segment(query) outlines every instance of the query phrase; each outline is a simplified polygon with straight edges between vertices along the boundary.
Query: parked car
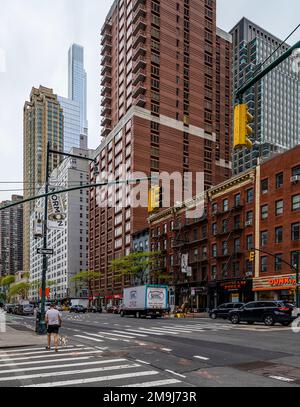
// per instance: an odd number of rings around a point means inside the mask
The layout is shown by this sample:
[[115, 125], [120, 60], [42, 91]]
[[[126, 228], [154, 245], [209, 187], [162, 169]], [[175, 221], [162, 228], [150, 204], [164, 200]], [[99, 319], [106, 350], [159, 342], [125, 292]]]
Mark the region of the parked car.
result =
[[4, 308], [4, 309], [8, 314], [12, 314], [14, 310], [15, 306], [15, 304], [6, 304]]
[[210, 312], [209, 314], [210, 318], [215, 319], [220, 318], [227, 319], [230, 311], [241, 308], [241, 307], [245, 304], [240, 302], [238, 303], [226, 303], [219, 306], [211, 311]]
[[272, 326], [276, 323], [280, 323], [284, 326], [289, 326], [293, 321], [296, 317], [292, 316], [294, 307], [293, 305], [283, 301], [256, 301], [245, 304], [242, 308], [233, 310], [229, 312], [229, 320], [234, 324], [238, 324], [241, 322], [246, 322], [251, 325], [257, 322], [263, 322], [267, 326]]
[[72, 312], [77, 313], [85, 313], [87, 312], [87, 308], [86, 308], [82, 305], [73, 305], [75, 306], [71, 306], [69, 312], [72, 313]]
[[15, 310], [15, 314], [25, 316], [30, 315], [34, 315], [34, 309], [33, 305], [29, 304], [25, 304], [27, 305], [18, 305]]
[[92, 306], [88, 308], [87, 311], [93, 313], [102, 313], [102, 307], [100, 306]]

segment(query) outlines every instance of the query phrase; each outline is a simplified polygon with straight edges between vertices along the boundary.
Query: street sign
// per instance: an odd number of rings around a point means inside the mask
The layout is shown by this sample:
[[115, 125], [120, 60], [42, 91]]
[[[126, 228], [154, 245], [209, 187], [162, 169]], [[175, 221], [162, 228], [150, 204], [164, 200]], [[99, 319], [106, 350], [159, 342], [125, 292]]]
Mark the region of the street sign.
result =
[[[66, 217], [63, 203], [62, 198], [60, 195], [53, 195], [49, 198], [50, 202], [50, 208], [48, 216], [48, 228], [52, 230], [64, 230], [65, 226], [65, 219]], [[50, 192], [55, 192], [55, 188], [50, 188]]]
[[52, 255], [54, 254], [54, 250], [52, 249], [43, 249], [39, 248], [41, 249], [37, 249], [37, 254], [46, 255]]

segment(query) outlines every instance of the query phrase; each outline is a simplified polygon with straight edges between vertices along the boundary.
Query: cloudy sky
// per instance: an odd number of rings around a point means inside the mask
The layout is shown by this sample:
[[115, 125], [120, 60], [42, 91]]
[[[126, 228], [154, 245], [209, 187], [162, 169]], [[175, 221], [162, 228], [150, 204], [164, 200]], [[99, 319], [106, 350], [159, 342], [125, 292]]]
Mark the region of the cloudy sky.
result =
[[[22, 184], [8, 184], [8, 182], [22, 182], [22, 145], [23, 139], [22, 128], [23, 124], [22, 113], [24, 101], [28, 99], [32, 86], [43, 85], [54, 89], [57, 94], [67, 97], [67, 52], [71, 43], [75, 42], [85, 46], [85, 63], [88, 76], [88, 97], [89, 147], [94, 148], [100, 143], [100, 132], [100, 29], [113, 0], [0, 0], [0, 126], [0, 200], [8, 199], [13, 192], [3, 190], [22, 189]], [[218, 26], [229, 31], [244, 15], [280, 38], [285, 38], [300, 21], [300, 4], [299, 0], [218, 0]], [[300, 38], [300, 29], [289, 42], [293, 43]]]

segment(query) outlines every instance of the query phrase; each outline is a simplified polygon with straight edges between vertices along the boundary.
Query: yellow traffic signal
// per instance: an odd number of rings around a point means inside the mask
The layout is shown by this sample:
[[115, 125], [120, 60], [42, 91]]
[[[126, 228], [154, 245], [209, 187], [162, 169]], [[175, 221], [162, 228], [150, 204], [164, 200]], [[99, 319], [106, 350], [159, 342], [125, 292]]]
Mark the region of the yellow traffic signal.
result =
[[234, 115], [234, 147], [235, 149], [239, 148], [246, 147], [251, 150], [253, 144], [248, 138], [253, 132], [252, 128], [248, 125], [253, 121], [253, 116], [249, 113], [247, 104], [240, 104], [235, 106]]
[[162, 207], [162, 188], [159, 186], [154, 186], [149, 190], [148, 197], [148, 212], [151, 213], [158, 209]]
[[255, 251], [251, 251], [249, 254], [249, 260], [250, 262], [254, 262], [255, 258]]

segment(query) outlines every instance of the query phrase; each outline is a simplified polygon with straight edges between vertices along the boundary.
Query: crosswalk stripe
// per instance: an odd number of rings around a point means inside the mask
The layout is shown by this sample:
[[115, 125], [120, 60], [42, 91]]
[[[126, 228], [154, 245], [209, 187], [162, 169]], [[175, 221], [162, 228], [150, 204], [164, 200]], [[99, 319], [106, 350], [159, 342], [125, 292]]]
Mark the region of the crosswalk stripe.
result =
[[181, 381], [174, 379], [167, 379], [165, 380], [156, 381], [150, 382], [146, 382], [142, 383], [125, 385], [119, 386], [120, 387], [154, 387], [163, 386], [171, 384], [176, 384], [181, 383]]
[[[48, 354], [35, 356], [31, 356], [30, 359], [38, 359], [59, 357], [59, 353], [55, 353], [51, 354]], [[21, 358], [16, 358], [0, 359], [0, 362], [18, 361], [25, 360], [29, 359], [29, 357], [19, 357]], [[81, 352], [76, 352], [76, 355], [84, 355], [98, 353], [102, 353], [102, 351], [101, 350], [97, 351], [91, 350], [93, 351]], [[61, 356], [65, 356], [66, 355], [62, 353]]]
[[101, 334], [109, 335], [113, 336], [122, 337], [128, 339], [134, 339], [134, 337], [133, 336], [125, 335], [115, 334], [107, 332], [98, 332]]
[[179, 333], [175, 331], [168, 331], [164, 329], [160, 328], [159, 329], [155, 328], [154, 329], [150, 328], [138, 328], [143, 330], [146, 331], [151, 332], [153, 334], [155, 332], [162, 334], [167, 334], [165, 333], [176, 335]]
[[[44, 347], [32, 348], [34, 347], [30, 348], [23, 349], [8, 350], [4, 352], [6, 353], [19, 353], [27, 351], [33, 351], [33, 350], [37, 351], [41, 350], [45, 350], [45, 345]], [[70, 348], [75, 346], [70, 345], [65, 347], [66, 348]], [[83, 347], [86, 345], [75, 345], [79, 347]]]
[[[26, 352], [21, 354], [23, 356], [41, 354], [49, 354], [49, 351], [44, 348], [44, 350], [42, 351], [30, 352]], [[77, 351], [79, 349], [72, 347], [74, 348], [66, 349], [65, 347], [59, 351], [62, 354], [69, 352]], [[20, 354], [21, 353], [13, 353], [11, 354], [0, 354], [0, 358], [9, 356], [10, 358], [13, 356], [19, 356]], [[80, 349], [84, 350], [90, 350], [93, 348], [87, 347], [85, 347]]]
[[[24, 368], [14, 369], [2, 370], [1, 369], [0, 374], [9, 373], [15, 373], [19, 372], [32, 371], [56, 369], [69, 367], [73, 367], [95, 365], [110, 363], [117, 362], [123, 362], [127, 360], [125, 359], [110, 359], [108, 360], [101, 360], [94, 362], [71, 363], [48, 366], [44, 366], [34, 367]], [[139, 362], [138, 360], [135, 361]]]
[[102, 335], [91, 333], [84, 332], [84, 334], [97, 337], [105, 339], [108, 339], [113, 341], [117, 341], [119, 339], [113, 338], [108, 338]]
[[90, 356], [85, 356], [83, 357], [73, 357], [60, 359], [50, 360], [44, 360], [34, 361], [15, 363], [6, 363], [2, 365], [0, 365], [0, 370], [1, 368], [1, 367], [14, 366], [20, 366], [37, 364], [54, 363], [68, 361], [76, 360], [74, 361], [81, 360], [87, 360], [91, 358]]
[[156, 371], [143, 371], [141, 372], [115, 375], [90, 378], [70, 380], [44, 383], [31, 385], [21, 386], [24, 387], [59, 387], [72, 385], [76, 385], [101, 382], [106, 381], [124, 379], [145, 376], [147, 376], [156, 375], [160, 373]]
[[[131, 335], [141, 337], [147, 337], [149, 336], [145, 334], [131, 333], [129, 334]], [[113, 332], [122, 333], [122, 331], [113, 330], [115, 331]]]
[[192, 333], [192, 330], [189, 330], [181, 328], [164, 327], [161, 328], [168, 331], [169, 331], [169, 330], [180, 333]]
[[17, 380], [22, 380], [42, 378], [49, 377], [58, 376], [73, 375], [91, 373], [118, 370], [140, 367], [142, 365], [136, 364], [126, 364], [124, 365], [108, 366], [104, 367], [88, 369], [78, 370], [72, 370], [60, 372], [54, 372], [42, 373], [29, 375], [13, 376], [1, 378], [0, 376], [0, 382], [12, 381]]
[[79, 335], [75, 335], [73, 336], [77, 337], [90, 340], [98, 342], [104, 342], [103, 340], [89, 337], [87, 336]]

